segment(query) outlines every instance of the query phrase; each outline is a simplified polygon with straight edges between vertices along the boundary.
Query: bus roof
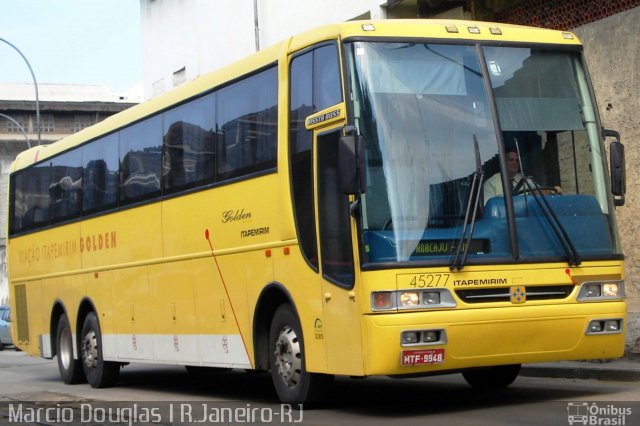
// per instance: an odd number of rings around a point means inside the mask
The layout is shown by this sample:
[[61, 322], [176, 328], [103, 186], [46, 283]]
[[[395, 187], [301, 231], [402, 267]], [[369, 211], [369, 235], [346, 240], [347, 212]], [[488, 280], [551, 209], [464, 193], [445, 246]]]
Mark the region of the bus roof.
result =
[[171, 91], [114, 115], [92, 126], [64, 138], [52, 144], [33, 147], [19, 154], [10, 168], [11, 173], [83, 143], [112, 132], [215, 88], [255, 70], [276, 62], [281, 54], [294, 52], [324, 40], [374, 37], [421, 38], [526, 43], [580, 45], [578, 38], [570, 32], [498, 23], [456, 20], [398, 19], [374, 21], [368, 20], [347, 22], [322, 26], [294, 36], [225, 67], [199, 77]]

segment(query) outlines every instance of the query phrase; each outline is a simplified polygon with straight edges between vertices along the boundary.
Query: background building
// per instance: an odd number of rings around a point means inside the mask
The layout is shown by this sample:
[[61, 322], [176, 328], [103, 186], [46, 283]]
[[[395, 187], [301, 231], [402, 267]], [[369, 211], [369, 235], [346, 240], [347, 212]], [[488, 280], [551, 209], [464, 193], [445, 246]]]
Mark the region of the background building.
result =
[[[117, 94], [111, 92], [103, 86], [38, 84], [40, 105], [40, 136], [41, 144], [49, 144], [98, 122], [139, 102], [139, 95], [134, 93], [128, 94]], [[35, 93], [33, 84], [12, 84], [0, 83], [0, 200], [7, 200], [8, 169], [18, 153], [32, 146], [38, 145], [38, 135], [36, 123]], [[8, 290], [6, 278], [6, 255], [7, 203], [3, 201], [0, 205], [0, 304], [7, 304]]]

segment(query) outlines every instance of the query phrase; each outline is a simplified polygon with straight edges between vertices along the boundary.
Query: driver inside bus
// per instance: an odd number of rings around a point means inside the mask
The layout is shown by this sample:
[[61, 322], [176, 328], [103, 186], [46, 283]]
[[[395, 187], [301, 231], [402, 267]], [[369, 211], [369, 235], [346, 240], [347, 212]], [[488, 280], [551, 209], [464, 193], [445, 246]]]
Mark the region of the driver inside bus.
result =
[[[520, 162], [519, 156], [517, 152], [514, 148], [507, 148], [506, 157], [506, 168], [508, 175], [508, 179], [512, 184], [512, 188], [518, 187], [525, 191], [528, 187], [532, 188], [535, 187], [535, 183], [528, 178], [522, 182], [523, 177], [521, 173]], [[501, 174], [498, 172], [485, 181], [483, 186], [484, 198], [485, 205], [491, 198], [504, 195], [501, 177]], [[553, 194], [558, 195], [562, 194], [562, 190], [560, 186], [555, 186], [550, 190], [546, 189], [541, 192], [544, 194]]]

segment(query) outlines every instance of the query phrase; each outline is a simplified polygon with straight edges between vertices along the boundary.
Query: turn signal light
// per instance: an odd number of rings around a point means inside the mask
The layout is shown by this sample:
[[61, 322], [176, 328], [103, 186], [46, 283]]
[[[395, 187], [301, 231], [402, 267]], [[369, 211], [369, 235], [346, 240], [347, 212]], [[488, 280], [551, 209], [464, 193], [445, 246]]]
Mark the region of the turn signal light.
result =
[[372, 294], [372, 310], [386, 310], [395, 308], [393, 301], [393, 292], [376, 292]]

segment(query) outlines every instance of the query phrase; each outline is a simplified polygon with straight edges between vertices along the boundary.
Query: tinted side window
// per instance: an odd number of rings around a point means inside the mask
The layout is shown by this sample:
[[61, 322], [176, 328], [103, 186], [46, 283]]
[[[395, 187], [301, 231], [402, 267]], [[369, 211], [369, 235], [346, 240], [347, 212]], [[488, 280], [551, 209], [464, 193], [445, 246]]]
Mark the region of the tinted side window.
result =
[[215, 168], [215, 95], [211, 94], [164, 113], [164, 134], [163, 141], [164, 151], [163, 168], [162, 172], [165, 191], [174, 191], [213, 181]]
[[344, 287], [353, 287], [355, 279], [354, 263], [351, 239], [349, 209], [349, 203], [348, 199], [341, 190], [338, 175], [338, 144], [340, 137], [340, 131], [333, 131], [318, 137], [317, 153], [318, 157], [318, 199], [319, 225], [321, 241], [322, 267], [323, 276], [330, 281]]
[[314, 51], [314, 103], [316, 111], [320, 111], [342, 101], [342, 95], [338, 50], [336, 44], [331, 44], [319, 48]]
[[118, 134], [116, 133], [95, 141], [87, 145], [82, 148], [83, 167], [83, 173], [82, 177], [83, 185], [83, 212], [90, 212], [104, 209], [115, 206], [117, 202], [119, 160], [118, 153]]
[[51, 159], [51, 182], [49, 190], [50, 196], [50, 220], [56, 221], [74, 217], [80, 214], [82, 195], [82, 177], [81, 154], [80, 150], [74, 150], [55, 157]]
[[20, 172], [15, 175], [15, 191], [13, 208], [14, 210], [14, 219], [13, 227], [16, 232], [30, 229], [48, 224], [49, 220], [49, 210], [50, 204], [49, 191], [51, 180], [50, 172], [51, 170], [49, 162], [45, 162]]
[[120, 200], [124, 202], [140, 200], [159, 195], [161, 187], [161, 177], [162, 133], [161, 116], [156, 116], [124, 129], [120, 133], [119, 149], [120, 155]]
[[313, 178], [312, 135], [305, 127], [305, 118], [313, 113], [313, 51], [293, 58], [291, 65], [290, 80], [291, 81], [289, 107], [289, 140], [291, 179], [293, 202], [299, 241], [303, 255], [314, 269], [318, 271], [318, 262], [314, 202]]
[[220, 137], [217, 149], [217, 181], [270, 169], [276, 167], [277, 141], [277, 69], [274, 67], [255, 75], [251, 76], [222, 89], [217, 94], [217, 131]]

